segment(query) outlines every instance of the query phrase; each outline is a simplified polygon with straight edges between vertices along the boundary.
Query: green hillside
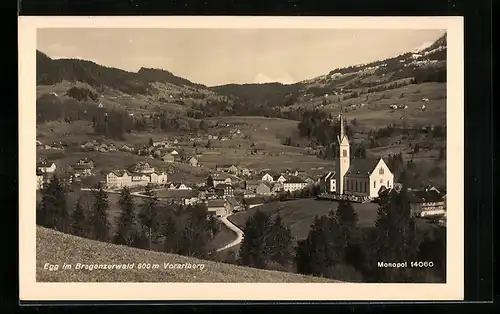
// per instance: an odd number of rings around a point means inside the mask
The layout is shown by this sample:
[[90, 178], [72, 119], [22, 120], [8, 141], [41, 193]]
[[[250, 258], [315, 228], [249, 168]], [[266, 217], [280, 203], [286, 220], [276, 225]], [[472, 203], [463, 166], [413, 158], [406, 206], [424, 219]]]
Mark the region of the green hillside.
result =
[[[77, 237], [37, 226], [36, 245], [37, 263], [36, 277], [38, 282], [274, 282], [278, 283], [321, 282], [336, 282], [327, 279], [282, 272], [263, 270], [197, 259], [178, 255], [155, 252], [110, 244]], [[87, 265], [94, 264], [125, 264], [134, 263], [134, 269], [113, 269], [75, 270], [76, 262]], [[164, 263], [177, 264], [204, 265], [203, 269], [198, 268], [184, 269], [164, 269]], [[140, 263], [158, 264], [160, 269], [138, 269]], [[60, 266], [56, 272], [44, 268], [46, 263]], [[73, 269], [61, 269], [64, 263], [73, 265]]]

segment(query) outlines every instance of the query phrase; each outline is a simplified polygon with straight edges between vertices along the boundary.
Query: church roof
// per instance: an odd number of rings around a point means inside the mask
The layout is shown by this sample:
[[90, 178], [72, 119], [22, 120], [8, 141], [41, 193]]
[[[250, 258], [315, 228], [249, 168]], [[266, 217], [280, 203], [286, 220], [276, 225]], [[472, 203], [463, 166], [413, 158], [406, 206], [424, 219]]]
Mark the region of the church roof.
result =
[[374, 170], [380, 159], [354, 159], [352, 160], [351, 161], [350, 167], [348, 170], [346, 174], [347, 177], [357, 177], [364, 178], [369, 177]]

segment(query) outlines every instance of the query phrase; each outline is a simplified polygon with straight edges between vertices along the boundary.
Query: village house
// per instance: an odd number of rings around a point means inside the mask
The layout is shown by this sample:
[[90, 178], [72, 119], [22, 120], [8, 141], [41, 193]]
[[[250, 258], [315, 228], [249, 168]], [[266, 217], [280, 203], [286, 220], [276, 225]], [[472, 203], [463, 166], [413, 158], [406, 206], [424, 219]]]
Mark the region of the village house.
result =
[[282, 183], [276, 182], [278, 183], [274, 183], [271, 189], [271, 193], [274, 194], [276, 194], [284, 191], [284, 185]]
[[238, 212], [242, 210], [243, 208], [241, 202], [239, 202], [235, 199], [234, 198], [230, 198], [227, 200], [232, 209], [233, 212]]
[[171, 163], [175, 161], [175, 157], [172, 154], [168, 153], [164, 155], [161, 158], [162, 161], [166, 162]]
[[112, 171], [106, 175], [106, 184], [108, 188], [117, 188], [130, 187], [132, 184], [132, 176], [130, 172], [126, 170], [115, 170], [113, 171]]
[[82, 177], [90, 176], [92, 175], [92, 171], [94, 167], [94, 161], [88, 158], [84, 158], [77, 161], [76, 164], [72, 165], [71, 168], [73, 169], [75, 178]]
[[281, 174], [278, 174], [273, 177], [273, 182], [276, 182], [283, 183], [287, 180], [286, 177]]
[[271, 195], [272, 189], [272, 184], [267, 181], [262, 181], [257, 187], [255, 191], [257, 195]]
[[49, 176], [46, 175], [48, 174], [41, 171], [42, 170], [37, 169], [36, 172], [36, 189], [39, 190], [43, 188], [44, 184], [48, 183], [49, 179]]
[[155, 170], [148, 162], [140, 161], [134, 166], [133, 171], [134, 172], [147, 174], [155, 172]]
[[228, 201], [220, 199], [216, 199], [214, 200], [208, 200], [207, 205], [207, 209], [208, 213], [214, 214], [218, 217], [228, 215], [232, 213], [232, 209], [231, 205]]
[[377, 197], [381, 188], [392, 189], [394, 182], [394, 175], [382, 158], [376, 159], [363, 159], [359, 158], [351, 160], [350, 155], [350, 144], [345, 131], [344, 121], [341, 113], [339, 116], [341, 128], [338, 138], [339, 152], [335, 161], [334, 169], [331, 173], [327, 173], [321, 181], [327, 192], [339, 195], [351, 195], [355, 196], [373, 198]]
[[266, 173], [262, 176], [261, 181], [274, 182], [273, 174], [272, 176], [270, 173]]
[[240, 171], [240, 175], [243, 176], [248, 177], [252, 175], [251, 170], [247, 168], [241, 168]]
[[232, 185], [232, 182], [231, 177], [225, 174], [219, 174], [217, 175], [212, 177], [213, 181], [213, 184], [215, 188], [218, 184], [227, 184]]
[[407, 192], [407, 197], [410, 207], [411, 215], [415, 217], [436, 216], [445, 214], [445, 199], [443, 194], [437, 189], [435, 187], [427, 186], [426, 188], [419, 190], [411, 190]]
[[106, 185], [110, 188], [120, 188], [125, 187], [144, 186], [150, 184], [158, 185], [162, 185], [167, 183], [167, 174], [163, 171], [157, 171], [146, 162], [141, 161], [136, 164], [131, 171], [125, 170], [114, 170], [106, 175]]
[[184, 205], [195, 205], [199, 203], [200, 201], [201, 200], [197, 197], [196, 197], [192, 196], [194, 197], [189, 197], [184, 199]]
[[36, 163], [36, 169], [43, 173], [54, 173], [56, 170], [56, 166], [54, 162], [50, 162], [46, 159], [43, 159]]
[[234, 175], [237, 175], [239, 172], [238, 168], [234, 165], [232, 165], [228, 168], [228, 172]]
[[291, 192], [298, 191], [304, 189], [307, 185], [307, 183], [303, 180], [298, 177], [292, 177], [283, 182], [283, 190], [287, 192]]
[[256, 193], [252, 191], [248, 190], [245, 190], [243, 193], [243, 198], [252, 198], [256, 197]]
[[252, 180], [253, 181], [245, 181], [244, 184], [244, 188], [249, 191], [255, 192], [257, 188], [260, 184], [261, 183], [260, 181], [256, 181]]
[[229, 198], [234, 196], [234, 189], [232, 185], [224, 183], [220, 183], [222, 184], [218, 184], [215, 188], [216, 195], [223, 198]]
[[229, 173], [231, 168], [232, 169], [234, 170], [235, 169], [231, 167], [235, 167], [234, 165], [230, 164], [226, 164], [224, 165], [216, 165], [216, 171], [218, 172], [222, 172]]
[[170, 190], [192, 190], [192, 188], [187, 186], [183, 183], [171, 183], [168, 188]]
[[188, 157], [188, 162], [191, 166], [196, 167], [197, 167], [199, 163], [198, 159], [197, 159], [194, 157], [190, 157], [189, 159]]
[[253, 198], [244, 198], [242, 201], [242, 206], [244, 210], [248, 210], [253, 208], [255, 207], [262, 206], [265, 202], [265, 200], [261, 197], [257, 197]]

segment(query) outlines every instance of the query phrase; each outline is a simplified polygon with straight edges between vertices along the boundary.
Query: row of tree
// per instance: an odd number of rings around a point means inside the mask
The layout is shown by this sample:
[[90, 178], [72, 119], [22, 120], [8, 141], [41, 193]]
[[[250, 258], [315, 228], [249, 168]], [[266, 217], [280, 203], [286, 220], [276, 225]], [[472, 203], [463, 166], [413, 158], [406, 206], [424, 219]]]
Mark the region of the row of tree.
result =
[[202, 206], [188, 206], [184, 207], [172, 204], [166, 205], [159, 202], [150, 187], [146, 187], [145, 196], [140, 204], [136, 204], [128, 188], [122, 188], [117, 205], [121, 211], [112, 225], [109, 218], [110, 205], [107, 194], [99, 184], [92, 193], [92, 197], [89, 205], [81, 198], [77, 199], [74, 209], [70, 209], [67, 205], [67, 192], [58, 177], [54, 176], [41, 190], [41, 201], [37, 208], [37, 224], [44, 227], [86, 238], [122, 245], [183, 255], [201, 257], [209, 256], [208, 244], [218, 230], [218, 226], [213, 216], [208, 217], [206, 209]]
[[[269, 212], [258, 210], [247, 220], [244, 230], [244, 238], [240, 247], [238, 263], [244, 265], [257, 268], [282, 270], [345, 281], [382, 282], [444, 282], [446, 277], [446, 230], [441, 228], [422, 229], [417, 227], [415, 220], [411, 216], [405, 188], [399, 193], [392, 191], [381, 198], [374, 227], [358, 227], [358, 215], [349, 201], [341, 201], [336, 210], [330, 211], [328, 215], [315, 217], [306, 239], [298, 240], [294, 248], [294, 238], [278, 212], [273, 219]], [[407, 261], [409, 267], [393, 268], [380, 267], [378, 262], [398, 262]], [[425, 267], [411, 267], [410, 263], [420, 261], [431, 262]]]

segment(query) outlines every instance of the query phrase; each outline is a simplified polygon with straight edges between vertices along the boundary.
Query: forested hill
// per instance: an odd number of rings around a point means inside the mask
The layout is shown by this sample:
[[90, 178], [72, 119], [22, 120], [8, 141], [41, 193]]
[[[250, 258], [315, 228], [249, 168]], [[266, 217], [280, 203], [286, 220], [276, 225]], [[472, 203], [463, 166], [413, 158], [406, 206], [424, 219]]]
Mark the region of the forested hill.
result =
[[324, 75], [293, 84], [268, 83], [262, 84], [231, 84], [212, 87], [210, 89], [223, 95], [232, 96], [249, 105], [266, 105], [272, 107], [287, 107], [298, 102], [302, 102], [306, 97], [311, 104], [326, 94], [339, 93], [344, 91], [364, 94], [368, 92], [376, 92], [377, 88], [386, 90], [393, 87], [397, 87], [407, 83], [419, 84], [429, 82], [446, 82], [446, 72], [447, 38], [445, 34], [428, 47], [420, 50], [412, 51], [382, 60], [377, 60], [369, 63], [356, 65], [335, 69]]
[[207, 88], [203, 85], [194, 83], [184, 78], [179, 77], [166, 70], [142, 68], [137, 72], [130, 72], [115, 68], [99, 65], [91, 61], [75, 59], [52, 59], [43, 53], [37, 50], [37, 85], [53, 85], [65, 81], [75, 82], [76, 81], [86, 83], [93, 87], [98, 87], [105, 86], [116, 89], [128, 94], [146, 94], [154, 89], [150, 83], [157, 82], [168, 83], [180, 86], [187, 86], [195, 88]]

